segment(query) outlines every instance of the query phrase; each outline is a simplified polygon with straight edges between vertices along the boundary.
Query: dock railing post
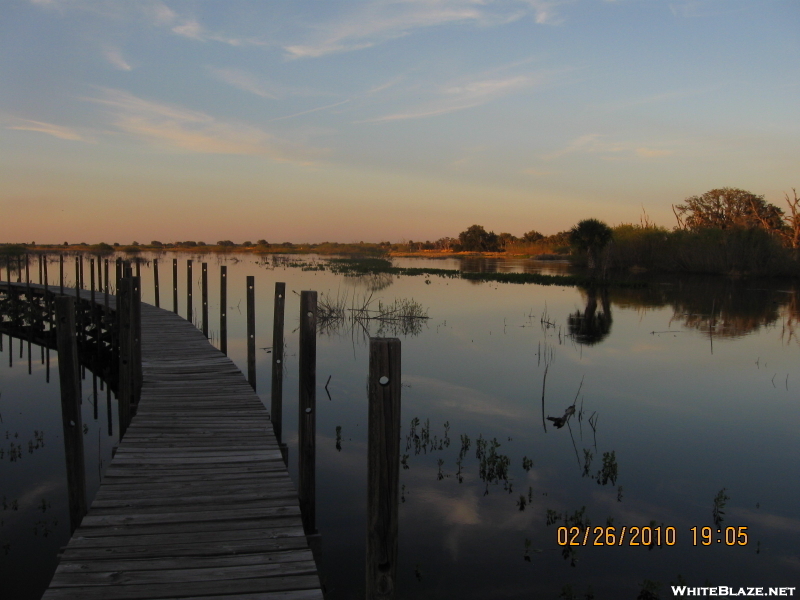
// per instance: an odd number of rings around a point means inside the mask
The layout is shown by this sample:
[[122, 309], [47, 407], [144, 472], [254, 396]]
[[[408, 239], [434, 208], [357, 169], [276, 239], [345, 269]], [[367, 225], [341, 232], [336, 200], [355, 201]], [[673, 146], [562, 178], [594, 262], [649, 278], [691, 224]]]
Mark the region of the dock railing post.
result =
[[67, 473], [71, 533], [75, 531], [87, 511], [83, 439], [83, 429], [80, 406], [81, 392], [81, 384], [77, 346], [75, 312], [75, 302], [72, 297], [62, 295], [56, 298], [57, 343], [62, 415]]
[[247, 359], [248, 381], [255, 392], [257, 390], [255, 348], [255, 304], [254, 281], [254, 276], [247, 276], [246, 281], [247, 284], [246, 297], [247, 342]]
[[178, 315], [178, 259], [174, 257], [173, 262], [173, 312]]
[[396, 598], [396, 581], [398, 542], [399, 456], [401, 405], [401, 344], [398, 338], [371, 338], [368, 387], [369, 393], [368, 422], [368, 481], [366, 567], [366, 599], [390, 600]]
[[206, 262], [201, 263], [202, 283], [202, 332], [207, 339], [209, 334], [208, 313], [208, 266]]
[[154, 284], [155, 302], [155, 306], [160, 308], [160, 295], [159, 280], [158, 263], [158, 259], [153, 259]]
[[63, 295], [64, 293], [64, 258], [63, 254], [59, 254], [59, 263], [60, 285], [60, 294]]
[[187, 263], [187, 315], [186, 320], [192, 323], [193, 321], [193, 315], [192, 304], [193, 300], [192, 279], [192, 260], [188, 258]]
[[132, 392], [131, 401], [133, 405], [132, 414], [135, 414], [141, 395], [141, 391], [143, 378], [142, 365], [141, 342], [141, 278], [137, 276], [131, 278], [131, 310], [130, 314], [131, 330], [131, 362], [132, 384]]
[[298, 495], [305, 535], [313, 535], [317, 533], [315, 523], [315, 441], [316, 419], [316, 336], [317, 314], [317, 291], [302, 291], [300, 309], [299, 386], [298, 453], [299, 457], [299, 486]]
[[223, 354], [227, 355], [227, 266], [223, 265], [220, 268], [220, 349]]
[[119, 406], [119, 424], [120, 440], [124, 436], [131, 418], [132, 387], [132, 347], [131, 340], [132, 336], [131, 323], [131, 293], [132, 283], [130, 278], [124, 277], [119, 280], [117, 290], [116, 307], [118, 330], [119, 357], [118, 386], [117, 394]]
[[276, 439], [284, 456], [284, 462], [288, 462], [285, 452], [286, 445], [282, 443], [282, 395], [284, 347], [285, 282], [275, 282], [272, 357], [271, 390], [271, 405], [270, 414]]

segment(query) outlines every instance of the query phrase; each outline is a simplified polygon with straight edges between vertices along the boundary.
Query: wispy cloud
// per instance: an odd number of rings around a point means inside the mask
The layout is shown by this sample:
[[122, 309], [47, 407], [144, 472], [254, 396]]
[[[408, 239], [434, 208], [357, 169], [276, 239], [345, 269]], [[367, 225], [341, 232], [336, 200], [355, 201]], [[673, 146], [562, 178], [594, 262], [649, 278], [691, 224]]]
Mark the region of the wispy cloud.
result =
[[61, 139], [75, 141], [88, 141], [75, 130], [70, 128], [44, 122], [29, 120], [22, 120], [20, 124], [8, 126], [7, 129], [26, 131], [30, 131], [48, 134]]
[[568, 144], [566, 147], [541, 157], [546, 160], [557, 159], [572, 154], [596, 154], [606, 159], [633, 158], [659, 158], [673, 155], [673, 150], [662, 148], [653, 148], [640, 145], [632, 142], [611, 140], [601, 134], [593, 133], [581, 136]]
[[366, 120], [365, 122], [379, 122], [423, 118], [446, 114], [479, 106], [534, 85], [538, 82], [538, 77], [528, 74], [497, 78], [477, 79], [455, 82], [438, 87], [434, 94], [434, 99], [406, 111], [398, 112]]
[[389, 0], [362, 5], [348, 14], [326, 23], [318, 24], [313, 27], [314, 32], [302, 43], [285, 45], [284, 50], [289, 58], [315, 58], [334, 53], [353, 51], [367, 48], [408, 35], [417, 30], [452, 24], [468, 24], [481, 27], [496, 26], [516, 21], [526, 16], [532, 16], [538, 24], [554, 24], [559, 22], [557, 7], [566, 2], [551, 0]]
[[220, 121], [206, 113], [145, 100], [122, 90], [102, 89], [100, 97], [85, 99], [109, 107], [115, 126], [122, 131], [144, 141], [163, 147], [198, 153], [253, 155], [265, 156], [275, 161], [310, 164], [312, 157], [320, 153], [280, 139], [258, 128], [241, 124]]
[[350, 102], [350, 99], [346, 99], [346, 100], [331, 104], [314, 108], [284, 116], [274, 118], [269, 120], [269, 122], [284, 120], [328, 109], [336, 107]]
[[121, 51], [117, 48], [107, 48], [102, 52], [107, 61], [116, 68], [121, 70], [128, 71], [132, 70], [131, 66], [122, 56]]
[[229, 68], [219, 68], [209, 67], [209, 71], [218, 79], [238, 89], [249, 92], [261, 97], [271, 99], [276, 99], [280, 96], [269, 85], [252, 74], [241, 69]]

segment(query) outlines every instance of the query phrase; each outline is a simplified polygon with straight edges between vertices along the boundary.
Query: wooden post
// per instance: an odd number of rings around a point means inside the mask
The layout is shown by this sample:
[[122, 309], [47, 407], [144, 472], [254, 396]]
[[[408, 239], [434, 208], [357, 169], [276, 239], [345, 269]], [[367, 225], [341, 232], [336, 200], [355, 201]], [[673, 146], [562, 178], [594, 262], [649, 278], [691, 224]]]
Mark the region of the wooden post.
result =
[[254, 276], [247, 276], [247, 296], [246, 300], [247, 310], [247, 351], [248, 381], [255, 392], [257, 388], [256, 375], [255, 342], [255, 309]]
[[102, 263], [101, 257], [98, 254], [97, 259], [97, 279], [98, 291], [102, 291], [103, 289]]
[[140, 398], [143, 378], [142, 367], [141, 342], [141, 278], [137, 276], [131, 279], [131, 308], [130, 312], [131, 332], [131, 357], [132, 391], [131, 401], [133, 405], [132, 414], [135, 414]]
[[140, 268], [140, 260], [138, 256], [134, 258], [135, 264], [135, 276], [137, 277], [141, 277]]
[[284, 333], [285, 282], [275, 282], [272, 358], [271, 401], [270, 414], [275, 435], [277, 441], [282, 447], [282, 397]]
[[315, 519], [315, 440], [316, 418], [316, 343], [317, 291], [301, 291], [300, 318], [299, 381], [298, 453], [299, 457], [299, 489], [298, 494], [304, 531], [308, 535], [316, 534]]
[[121, 278], [118, 283], [116, 308], [118, 328], [119, 360], [118, 388], [117, 393], [119, 408], [119, 422], [120, 440], [126, 431], [131, 418], [132, 374], [131, 339], [132, 335], [131, 326], [131, 278]]
[[201, 265], [201, 271], [202, 283], [201, 287], [202, 299], [202, 331], [205, 337], [208, 338], [209, 327], [208, 326], [208, 268], [207, 263], [203, 262]]
[[84, 265], [83, 256], [84, 255], [80, 254], [79, 265], [80, 288], [85, 290], [84, 269]]
[[39, 284], [43, 284], [43, 258], [42, 254], [38, 254], [38, 262]]
[[64, 293], [64, 259], [63, 254], [59, 254], [59, 264], [60, 286], [60, 294], [63, 295]]
[[85, 488], [85, 476], [82, 422], [80, 406], [81, 390], [75, 323], [75, 302], [70, 296], [59, 296], [56, 300], [57, 341], [62, 415], [67, 473], [71, 532], [75, 531], [87, 511]]
[[80, 272], [79, 259], [76, 254], [75, 261], [75, 280], [76, 298], [80, 297], [79, 293], [80, 285]]
[[155, 306], [160, 308], [160, 295], [159, 282], [158, 263], [158, 259], [153, 259], [154, 282], [155, 298]]
[[366, 598], [387, 600], [396, 598], [396, 581], [398, 542], [399, 456], [401, 405], [401, 344], [398, 338], [371, 338], [368, 387], [369, 395], [368, 420], [368, 484], [367, 519]]
[[122, 259], [119, 257], [117, 257], [115, 263], [115, 291], [119, 285], [119, 280], [123, 277], [122, 266]]
[[223, 354], [227, 355], [227, 266], [223, 265], [220, 268], [220, 349]]
[[177, 258], [173, 258], [173, 312], [178, 315], [178, 262]]
[[[21, 284], [22, 271], [22, 267], [21, 256], [17, 256], [17, 274], [18, 272], [17, 278], [17, 282]], [[26, 262], [27, 260], [27, 254], [26, 256]]]
[[95, 271], [94, 266], [95, 262], [94, 259], [90, 259], [90, 279], [91, 299], [92, 307], [94, 307], [95, 299]]
[[192, 303], [192, 282], [192, 261], [190, 258], [187, 262], [187, 315], [186, 319], [191, 323], [193, 318]]

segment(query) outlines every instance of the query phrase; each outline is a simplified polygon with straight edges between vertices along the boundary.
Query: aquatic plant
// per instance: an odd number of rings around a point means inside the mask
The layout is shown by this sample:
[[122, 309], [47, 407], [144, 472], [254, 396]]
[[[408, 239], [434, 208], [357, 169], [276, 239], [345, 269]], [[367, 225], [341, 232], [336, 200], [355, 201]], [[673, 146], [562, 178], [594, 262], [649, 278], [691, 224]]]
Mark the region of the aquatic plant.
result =
[[730, 498], [726, 493], [726, 488], [722, 488], [715, 497], [713, 503], [712, 515], [715, 526], [719, 527], [724, 519], [724, 510], [726, 503]]

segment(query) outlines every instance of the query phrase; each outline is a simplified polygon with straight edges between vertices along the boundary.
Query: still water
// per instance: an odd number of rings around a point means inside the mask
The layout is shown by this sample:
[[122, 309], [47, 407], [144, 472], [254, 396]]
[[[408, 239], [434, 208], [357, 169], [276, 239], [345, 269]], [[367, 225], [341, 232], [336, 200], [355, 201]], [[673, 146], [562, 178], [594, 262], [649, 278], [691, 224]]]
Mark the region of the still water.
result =
[[[186, 258], [194, 259], [194, 320], [200, 316], [200, 262], [209, 263], [210, 337], [218, 345], [219, 265], [228, 265], [228, 353], [240, 368], [246, 369], [245, 277], [255, 275], [258, 393], [268, 407], [273, 283], [287, 283], [283, 432], [292, 476], [297, 482], [297, 352], [300, 291], [310, 289], [350, 307], [414, 299], [429, 318], [393, 328], [391, 324], [341, 322], [319, 327], [317, 350], [317, 526], [322, 538], [319, 570], [329, 599], [364, 598], [368, 333], [399, 336], [402, 343], [402, 455], [398, 586], [400, 598], [602, 598], [673, 597], [669, 585], [796, 586], [800, 580], [800, 519], [798, 515], [800, 438], [799, 291], [788, 284], [700, 279], [652, 280], [646, 288], [593, 293], [570, 287], [486, 283], [436, 277], [346, 276], [316, 269], [327, 259], [229, 255], [142, 255], [143, 301], [154, 303], [152, 258], [159, 258], [161, 307], [172, 308], [172, 257], [179, 258], [179, 313], [186, 315]], [[15, 339], [10, 369], [7, 336], [0, 354], [1, 478], [0, 574], [4, 589], [20, 590], [18, 598], [39, 598], [56, 564], [55, 553], [69, 538], [55, 352], [51, 356], [50, 384], [34, 345], [32, 375]], [[87, 374], [84, 391], [89, 498], [117, 440], [107, 432], [105, 395], [100, 395], [98, 419], [94, 421], [91, 374]], [[463, 264], [463, 269], [559, 273], [568, 269], [564, 264], [498, 260]], [[558, 530], [567, 526], [593, 529], [586, 546], [559, 546]], [[651, 527], [662, 535], [662, 544], [631, 546], [631, 527]], [[401, 259], [397, 266], [460, 268], [456, 260]], [[615, 527], [614, 545], [595, 545], [594, 527]], [[630, 533], [619, 546], [622, 527]]]

